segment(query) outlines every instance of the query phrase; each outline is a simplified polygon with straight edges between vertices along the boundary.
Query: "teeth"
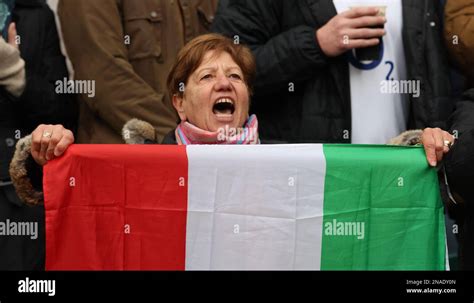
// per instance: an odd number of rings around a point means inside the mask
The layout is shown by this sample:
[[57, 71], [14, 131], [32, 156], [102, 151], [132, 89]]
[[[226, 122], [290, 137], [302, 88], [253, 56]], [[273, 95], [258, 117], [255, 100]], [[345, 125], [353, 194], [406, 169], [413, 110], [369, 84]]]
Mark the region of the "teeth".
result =
[[223, 99], [219, 99], [216, 103], [228, 103], [233, 104], [233, 101], [231, 99], [225, 98], [221, 98]]

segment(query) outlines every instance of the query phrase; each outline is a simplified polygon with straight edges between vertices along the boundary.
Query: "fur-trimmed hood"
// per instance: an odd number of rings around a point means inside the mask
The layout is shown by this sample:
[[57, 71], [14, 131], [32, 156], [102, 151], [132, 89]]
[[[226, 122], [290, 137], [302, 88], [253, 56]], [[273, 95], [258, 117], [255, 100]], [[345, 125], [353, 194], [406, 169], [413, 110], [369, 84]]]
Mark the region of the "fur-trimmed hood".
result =
[[[43, 192], [37, 190], [33, 187], [27, 167], [27, 162], [31, 160], [31, 134], [18, 141], [14, 155], [10, 165], [10, 175], [18, 195], [26, 204], [35, 205], [44, 203]], [[136, 119], [132, 119], [125, 124], [122, 130], [122, 136], [124, 141], [128, 144], [155, 144], [159, 143], [157, 140], [156, 131], [150, 123]], [[422, 130], [411, 130], [403, 133], [389, 141], [388, 145], [400, 145], [404, 146], [421, 144], [421, 140]]]

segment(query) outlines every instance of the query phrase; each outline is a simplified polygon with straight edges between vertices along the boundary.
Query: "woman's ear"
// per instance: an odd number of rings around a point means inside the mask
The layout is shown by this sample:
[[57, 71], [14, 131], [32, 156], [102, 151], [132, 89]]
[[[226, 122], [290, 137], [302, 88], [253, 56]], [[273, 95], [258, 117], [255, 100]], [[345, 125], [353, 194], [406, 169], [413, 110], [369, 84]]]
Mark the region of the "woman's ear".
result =
[[182, 121], [186, 121], [187, 119], [184, 107], [184, 99], [183, 97], [176, 94], [174, 94], [172, 98], [173, 105], [177, 112], [181, 120]]

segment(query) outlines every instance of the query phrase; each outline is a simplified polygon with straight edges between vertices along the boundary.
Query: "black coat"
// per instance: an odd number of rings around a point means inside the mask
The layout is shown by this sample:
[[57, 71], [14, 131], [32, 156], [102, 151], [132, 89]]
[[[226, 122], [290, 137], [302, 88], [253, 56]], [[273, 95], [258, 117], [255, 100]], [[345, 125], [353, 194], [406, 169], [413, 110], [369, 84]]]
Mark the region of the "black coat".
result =
[[44, 0], [17, 0], [13, 14], [13, 20], [16, 24], [18, 34], [21, 38], [20, 48], [21, 56], [26, 64], [26, 88], [21, 98], [14, 98], [4, 88], [0, 86], [0, 180], [8, 180], [8, 166], [12, 157], [16, 141], [30, 133], [40, 124], [61, 124], [70, 129], [74, 129], [77, 118], [77, 108], [75, 96], [55, 93], [55, 82], [68, 76], [65, 60], [60, 50], [54, 15], [46, 4]]
[[65, 60], [60, 51], [57, 31], [54, 16], [44, 0], [17, 0], [13, 15], [13, 20], [16, 24], [18, 34], [21, 38], [20, 48], [21, 56], [26, 64], [26, 87], [24, 93], [18, 99], [11, 96], [2, 86], [0, 89], [0, 222], [33, 222], [37, 224], [38, 232], [36, 240], [26, 236], [0, 236], [0, 270], [21, 270], [44, 269], [45, 245], [44, 240], [44, 210], [43, 206], [30, 207], [23, 204], [19, 199], [12, 185], [6, 185], [9, 179], [8, 168], [17, 141], [31, 132], [39, 124], [62, 124], [71, 129], [75, 128], [77, 112], [74, 95], [59, 95], [55, 93], [55, 81], [68, 77]]
[[452, 214], [458, 225], [459, 232], [460, 254], [461, 268], [464, 269], [474, 270], [474, 88], [466, 93], [461, 101], [457, 103], [455, 112], [450, 119], [450, 131], [458, 135], [458, 138], [445, 159], [446, 173], [451, 190], [456, 196], [460, 198], [457, 205], [451, 205]]
[[170, 132], [163, 138], [161, 144], [170, 145], [177, 145], [177, 141], [175, 135], [175, 130], [174, 130]]
[[[258, 116], [260, 127], [260, 134], [263, 139], [280, 140], [290, 142], [341, 142], [350, 143], [350, 136], [346, 136], [351, 127], [351, 107], [349, 70], [345, 55], [330, 59], [322, 52], [316, 40], [315, 31], [324, 25], [337, 13], [332, 0], [229, 0], [226, 8], [219, 9], [212, 27], [213, 31], [222, 33], [247, 45], [254, 51], [257, 63], [257, 78], [255, 84], [255, 95], [252, 101], [251, 112]], [[438, 2], [430, 0], [403, 0], [403, 37], [408, 80], [421, 80], [421, 96], [415, 99], [410, 95], [410, 113], [408, 129], [432, 126], [445, 128], [445, 122], [452, 111], [450, 96], [449, 71], [441, 34]], [[294, 83], [294, 92], [289, 92], [289, 83]]]

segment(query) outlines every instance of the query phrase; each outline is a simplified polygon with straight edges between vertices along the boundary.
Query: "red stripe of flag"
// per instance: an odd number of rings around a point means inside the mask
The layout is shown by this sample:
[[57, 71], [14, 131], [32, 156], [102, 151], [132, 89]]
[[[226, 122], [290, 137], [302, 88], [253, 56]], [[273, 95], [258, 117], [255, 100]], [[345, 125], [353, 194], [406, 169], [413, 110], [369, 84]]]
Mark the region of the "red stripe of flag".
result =
[[69, 148], [64, 156], [47, 164], [44, 168], [43, 186], [45, 197], [46, 247], [46, 270], [185, 270], [185, 259], [188, 164], [185, 146], [129, 145], [74, 145]]

